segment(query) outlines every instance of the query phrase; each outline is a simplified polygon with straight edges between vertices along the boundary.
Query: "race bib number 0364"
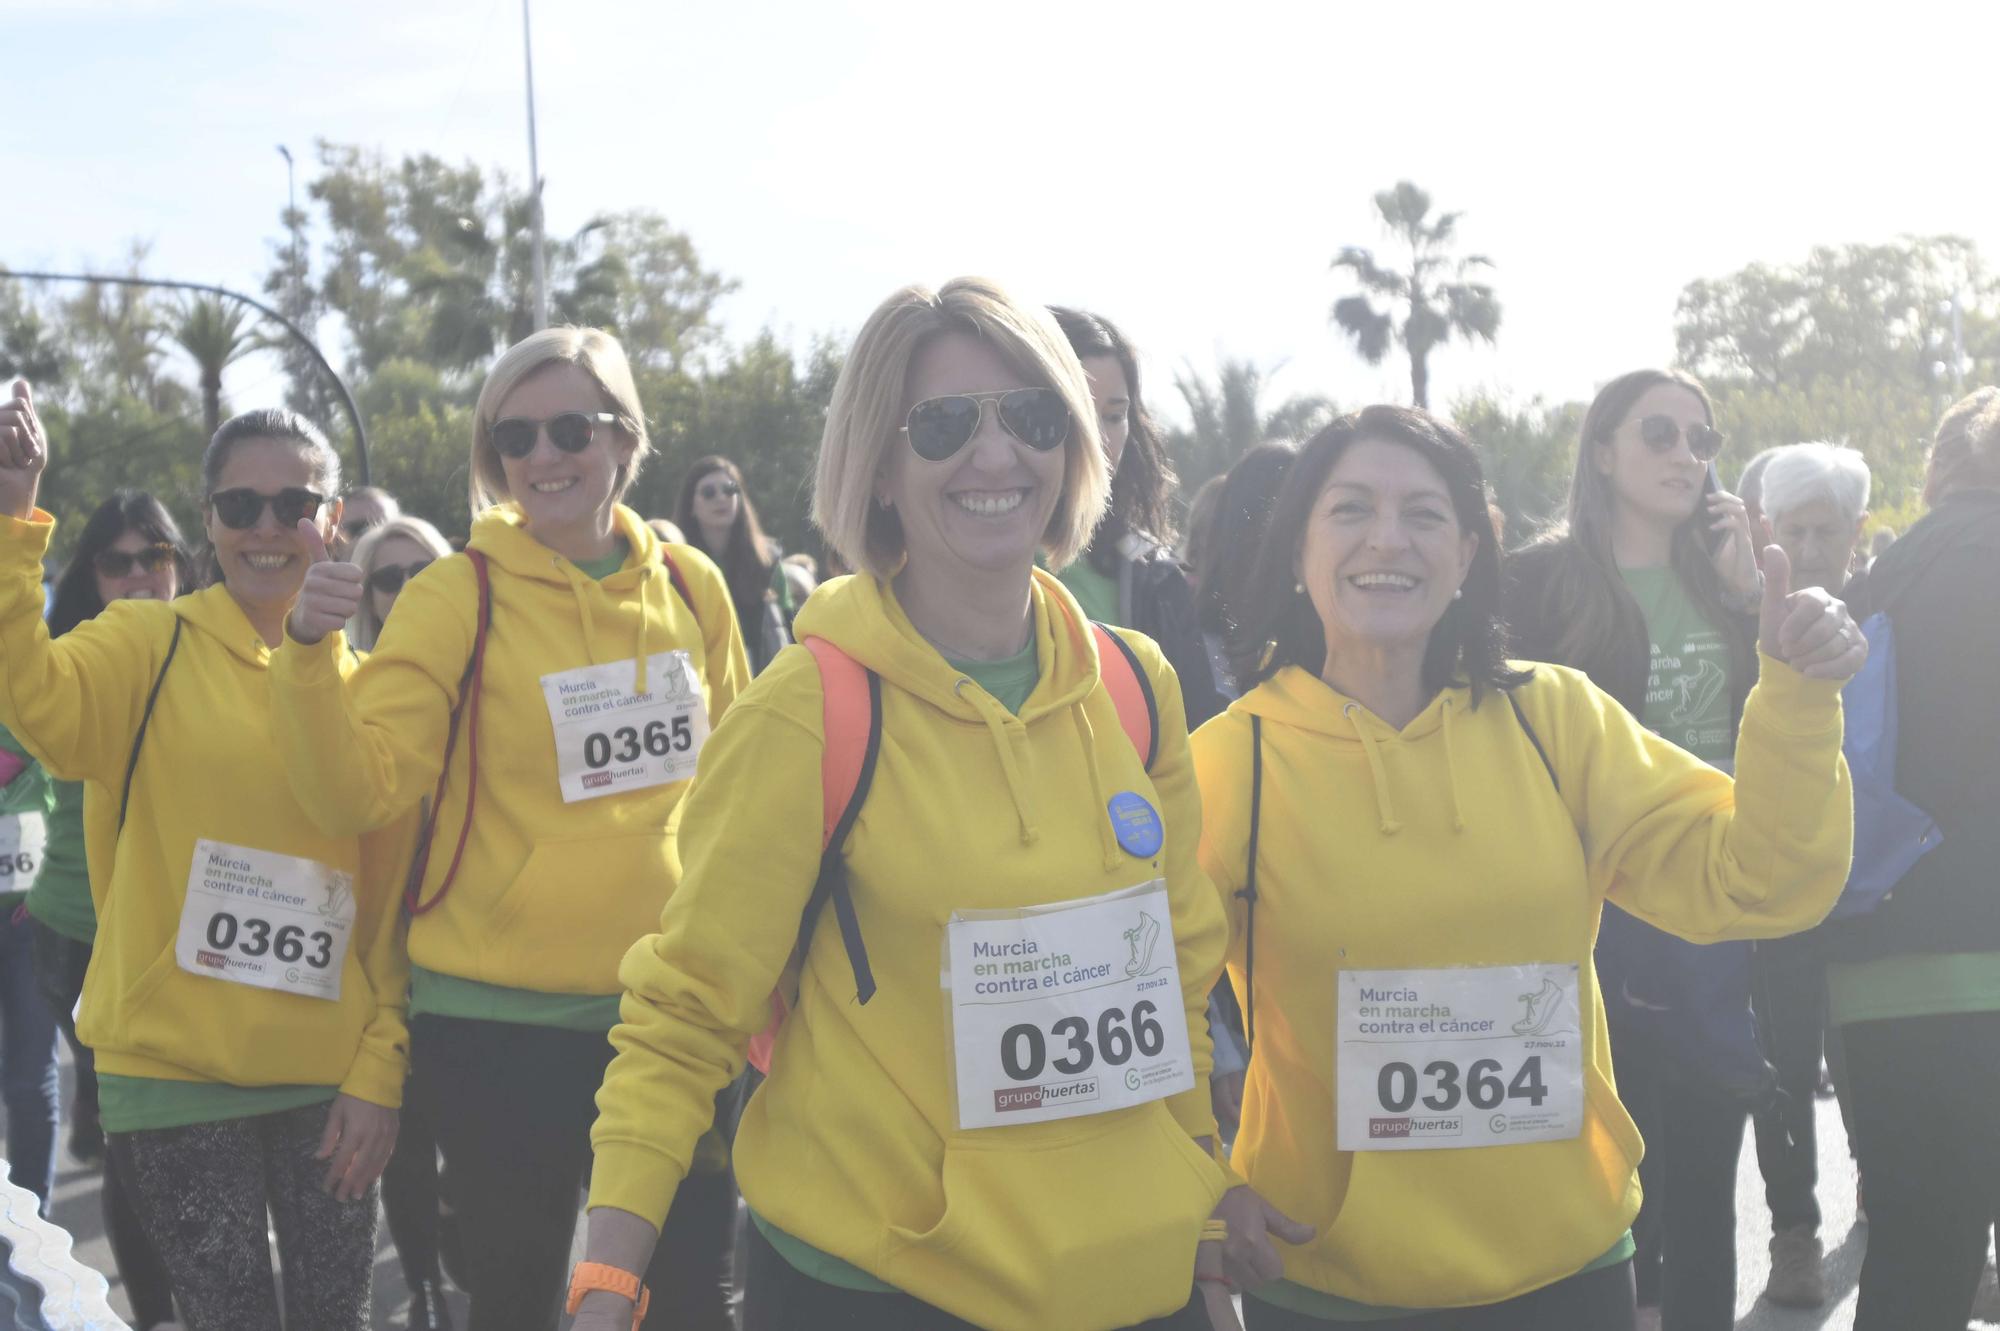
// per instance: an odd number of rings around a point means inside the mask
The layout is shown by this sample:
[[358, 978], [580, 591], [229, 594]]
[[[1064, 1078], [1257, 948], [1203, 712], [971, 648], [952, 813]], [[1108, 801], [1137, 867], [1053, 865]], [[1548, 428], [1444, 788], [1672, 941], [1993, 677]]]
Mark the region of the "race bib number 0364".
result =
[[950, 995], [959, 1126], [968, 1129], [1047, 1121], [1112, 1111], [1178, 1093], [1195, 1085], [1168, 898], [1164, 883], [1157, 881], [1135, 888], [1050, 908], [974, 917], [954, 916], [948, 925], [946, 988]]
[[1337, 1022], [1337, 1147], [1347, 1151], [1446, 1149], [1571, 1139], [1581, 1132], [1583, 1105], [1583, 1041], [1578, 1006], [1579, 967], [1573, 963], [1421, 970], [1344, 971], [1339, 975]]
[[356, 916], [351, 874], [308, 859], [203, 839], [197, 841], [176, 943], [176, 959], [181, 968], [195, 975], [331, 1001], [339, 1000], [343, 970]]
[[636, 661], [631, 660], [552, 673], [540, 678], [554, 731], [560, 789], [565, 802], [576, 802], [685, 780], [694, 776], [699, 752], [709, 733], [709, 719], [699, 676], [687, 651], [652, 654], [647, 661], [647, 691], [635, 692]]

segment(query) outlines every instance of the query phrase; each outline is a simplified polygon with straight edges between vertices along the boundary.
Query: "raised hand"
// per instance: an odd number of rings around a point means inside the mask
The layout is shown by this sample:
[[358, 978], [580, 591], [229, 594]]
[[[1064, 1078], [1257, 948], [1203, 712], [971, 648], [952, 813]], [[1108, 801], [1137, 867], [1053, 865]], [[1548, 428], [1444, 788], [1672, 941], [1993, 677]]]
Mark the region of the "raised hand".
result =
[[310, 645], [342, 627], [358, 610], [365, 590], [363, 574], [358, 565], [332, 560], [322, 533], [311, 519], [301, 519], [297, 529], [310, 561], [301, 589], [287, 622], [289, 635], [300, 643]]
[[1790, 562], [1782, 548], [1774, 544], [1764, 549], [1764, 588], [1760, 612], [1759, 647], [1765, 653], [1811, 678], [1845, 681], [1858, 672], [1868, 657], [1868, 643], [1844, 603], [1819, 587], [1790, 591]]
[[19, 519], [29, 518], [35, 509], [40, 477], [47, 464], [48, 450], [42, 427], [34, 407], [31, 388], [26, 380], [16, 378], [6, 400], [0, 403], [0, 511]]
[[1712, 560], [1735, 605], [1746, 610], [1757, 599], [1759, 570], [1756, 554], [1757, 545], [1747, 507], [1740, 497], [1718, 489], [1706, 500], [1710, 531], [1723, 538], [1714, 548]]

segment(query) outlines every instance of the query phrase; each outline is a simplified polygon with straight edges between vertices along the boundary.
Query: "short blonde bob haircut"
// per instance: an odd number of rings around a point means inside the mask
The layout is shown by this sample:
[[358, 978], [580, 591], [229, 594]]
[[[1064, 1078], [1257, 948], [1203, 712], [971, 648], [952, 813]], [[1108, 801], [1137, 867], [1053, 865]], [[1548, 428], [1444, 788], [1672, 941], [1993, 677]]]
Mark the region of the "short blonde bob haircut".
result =
[[1054, 388], [1069, 407], [1073, 425], [1066, 441], [1063, 490], [1041, 542], [1049, 567], [1060, 569], [1074, 560], [1086, 547], [1110, 497], [1109, 473], [1086, 376], [1066, 337], [1043, 306], [1020, 303], [989, 279], [961, 276], [934, 290], [920, 284], [903, 287], [878, 306], [858, 335], [834, 387], [817, 463], [811, 516], [829, 544], [850, 566], [886, 579], [895, 573], [906, 550], [899, 516], [876, 503], [877, 483], [890, 449], [905, 446], [900, 432], [911, 406], [907, 384], [912, 363], [923, 347], [942, 333], [961, 332], [986, 341], [1028, 384]]
[[510, 497], [502, 461], [492, 442], [491, 431], [503, 402], [516, 387], [552, 363], [573, 364], [593, 379], [604, 398], [604, 408], [616, 415], [616, 428], [636, 445], [628, 463], [620, 468], [614, 492], [614, 502], [626, 493], [652, 449], [636, 385], [623, 347], [613, 336], [598, 329], [567, 326], [541, 330], [515, 344], [498, 358], [488, 373], [477, 400], [469, 470], [470, 507], [475, 514]]
[[[422, 518], [404, 514], [372, 527], [356, 544], [349, 560], [362, 570], [364, 578], [372, 575], [381, 563], [381, 550], [391, 539], [402, 538], [423, 548], [434, 562], [452, 554], [451, 546], [433, 524]], [[372, 651], [378, 641], [384, 621], [376, 615], [374, 598], [364, 584], [364, 591], [360, 605], [349, 624], [348, 637], [351, 645], [360, 651]]]

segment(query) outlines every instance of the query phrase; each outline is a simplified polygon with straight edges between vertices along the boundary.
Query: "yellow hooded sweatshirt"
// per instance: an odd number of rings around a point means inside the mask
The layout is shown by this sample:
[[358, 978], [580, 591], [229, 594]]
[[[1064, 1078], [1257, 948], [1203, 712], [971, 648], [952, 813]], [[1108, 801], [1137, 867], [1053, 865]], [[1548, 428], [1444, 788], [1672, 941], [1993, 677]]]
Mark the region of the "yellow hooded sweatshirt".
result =
[[[294, 799], [274, 739], [266, 681], [271, 653], [226, 588], [214, 586], [169, 603], [121, 600], [56, 641], [41, 619], [41, 562], [53, 531], [53, 519], [39, 509], [28, 522], [0, 517], [0, 719], [58, 778], [86, 782], [86, 833], [99, 935], [81, 999], [80, 1036], [106, 1075], [240, 1086], [325, 1085], [382, 1106], [399, 1106], [408, 1058], [404, 1013], [407, 972], [396, 899], [411, 842], [409, 821], [367, 837], [322, 832]], [[176, 943], [198, 838], [308, 859], [354, 875], [355, 916], [336, 1002], [193, 974], [177, 964]], [[135, 736], [179, 618], [184, 628], [141, 745], [123, 833], [117, 830], [117, 809]], [[342, 651], [336, 669], [351, 668], [352, 656]]]
[[[1591, 957], [1604, 899], [1692, 942], [1778, 937], [1813, 925], [1830, 909], [1847, 875], [1853, 824], [1837, 683], [1810, 680], [1769, 658], [1742, 714], [1735, 781], [1654, 735], [1578, 671], [1539, 663], [1515, 696], [1553, 766], [1560, 792], [1505, 697], [1488, 692], [1475, 710], [1466, 688], [1444, 690], [1400, 733], [1302, 668], [1286, 667], [1201, 728], [1192, 743], [1206, 813], [1200, 857], [1231, 913], [1230, 977], [1245, 995], [1246, 901], [1253, 716], [1262, 717], [1263, 776], [1255, 928], [1254, 1045], [1232, 1166], [1279, 1210], [1319, 1231], [1306, 1247], [1281, 1249], [1290, 1282], [1370, 1306], [1422, 1309], [1498, 1303], [1576, 1274], [1615, 1245], [1639, 1209], [1641, 1140], [1618, 1098]], [[1455, 1149], [1347, 1152], [1336, 1149], [1335, 1001], [1340, 971], [1535, 964], [1577, 964], [1585, 1061], [1583, 1127], [1573, 1140]]]
[[[673, 545], [671, 556], [694, 600], [690, 607], [672, 585], [657, 537], [630, 508], [615, 509], [616, 530], [630, 548], [623, 568], [598, 582], [531, 536], [512, 504], [488, 509], [474, 521], [469, 545], [489, 558], [491, 617], [479, 706], [477, 794], [463, 859], [444, 903], [411, 921], [408, 947], [416, 965], [448, 976], [547, 994], [616, 994], [619, 957], [650, 930], [680, 874], [675, 828], [687, 779], [566, 804], [559, 782], [555, 732], [541, 677], [593, 664], [630, 663], [635, 690], [645, 690], [648, 656], [685, 650], [701, 680], [710, 718], [719, 719], [749, 676], [728, 588], [715, 565], [692, 547]], [[345, 652], [336, 633], [309, 647], [287, 639], [272, 667], [279, 746], [301, 803], [326, 831], [352, 833], [403, 816], [432, 795], [443, 761], [451, 715], [474, 644], [479, 590], [469, 558], [439, 560], [407, 585], [372, 654], [348, 676], [335, 667]], [[422, 886], [422, 901], [434, 898], [452, 862], [465, 812], [473, 744], [459, 734]]]
[[[852, 896], [878, 988], [863, 1006], [830, 908], [822, 913], [802, 969], [798, 1002], [778, 1037], [770, 1077], [748, 1105], [737, 1138], [736, 1175], [753, 1210], [777, 1228], [919, 1299], [996, 1331], [1116, 1328], [1175, 1311], [1188, 1302], [1198, 1231], [1230, 1180], [1193, 1140], [1213, 1133], [1203, 1004], [1220, 966], [1224, 924], [1215, 894], [1193, 860], [1200, 818], [1175, 678], [1150, 640], [1127, 633], [1159, 703], [1159, 751], [1149, 777], [1099, 679], [1095, 639], [1070, 593], [1038, 569], [1031, 589], [1039, 681], [1017, 717], [953, 668], [911, 626], [887, 586], [866, 575], [834, 580], [816, 591], [797, 621], [799, 634], [823, 636], [882, 677], [882, 743], [871, 789], [846, 844]], [[720, 1089], [739, 1072], [795, 945], [822, 851], [823, 697], [817, 665], [805, 648], [789, 648], [759, 677], [711, 741], [686, 810], [687, 877], [651, 936], [628, 953], [616, 1055], [599, 1096], [591, 1202], [661, 1222]], [[1165, 878], [1197, 1086], [1173, 1097], [1070, 1120], [961, 1131], [953, 1104], [952, 1052], [940, 997], [941, 948], [953, 912], [1066, 902], [1127, 888]], [[1129, 790], [1162, 814], [1165, 844], [1149, 859], [1121, 849], [1106, 802]]]

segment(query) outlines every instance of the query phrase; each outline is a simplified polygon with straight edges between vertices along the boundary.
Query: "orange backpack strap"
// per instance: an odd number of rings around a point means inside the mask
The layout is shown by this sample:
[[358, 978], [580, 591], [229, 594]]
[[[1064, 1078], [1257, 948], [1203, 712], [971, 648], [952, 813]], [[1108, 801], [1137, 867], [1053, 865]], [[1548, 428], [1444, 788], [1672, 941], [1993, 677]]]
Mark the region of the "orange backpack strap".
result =
[[674, 589], [699, 624], [699, 618], [692, 595], [686, 582], [678, 567], [665, 549], [663, 541], [660, 553], [662, 561]]
[[1149, 681], [1131, 647], [1116, 632], [1093, 620], [1092, 627], [1097, 639], [1100, 679], [1112, 698], [1123, 729], [1149, 772], [1157, 752], [1158, 738], [1158, 713], [1156, 700]]

